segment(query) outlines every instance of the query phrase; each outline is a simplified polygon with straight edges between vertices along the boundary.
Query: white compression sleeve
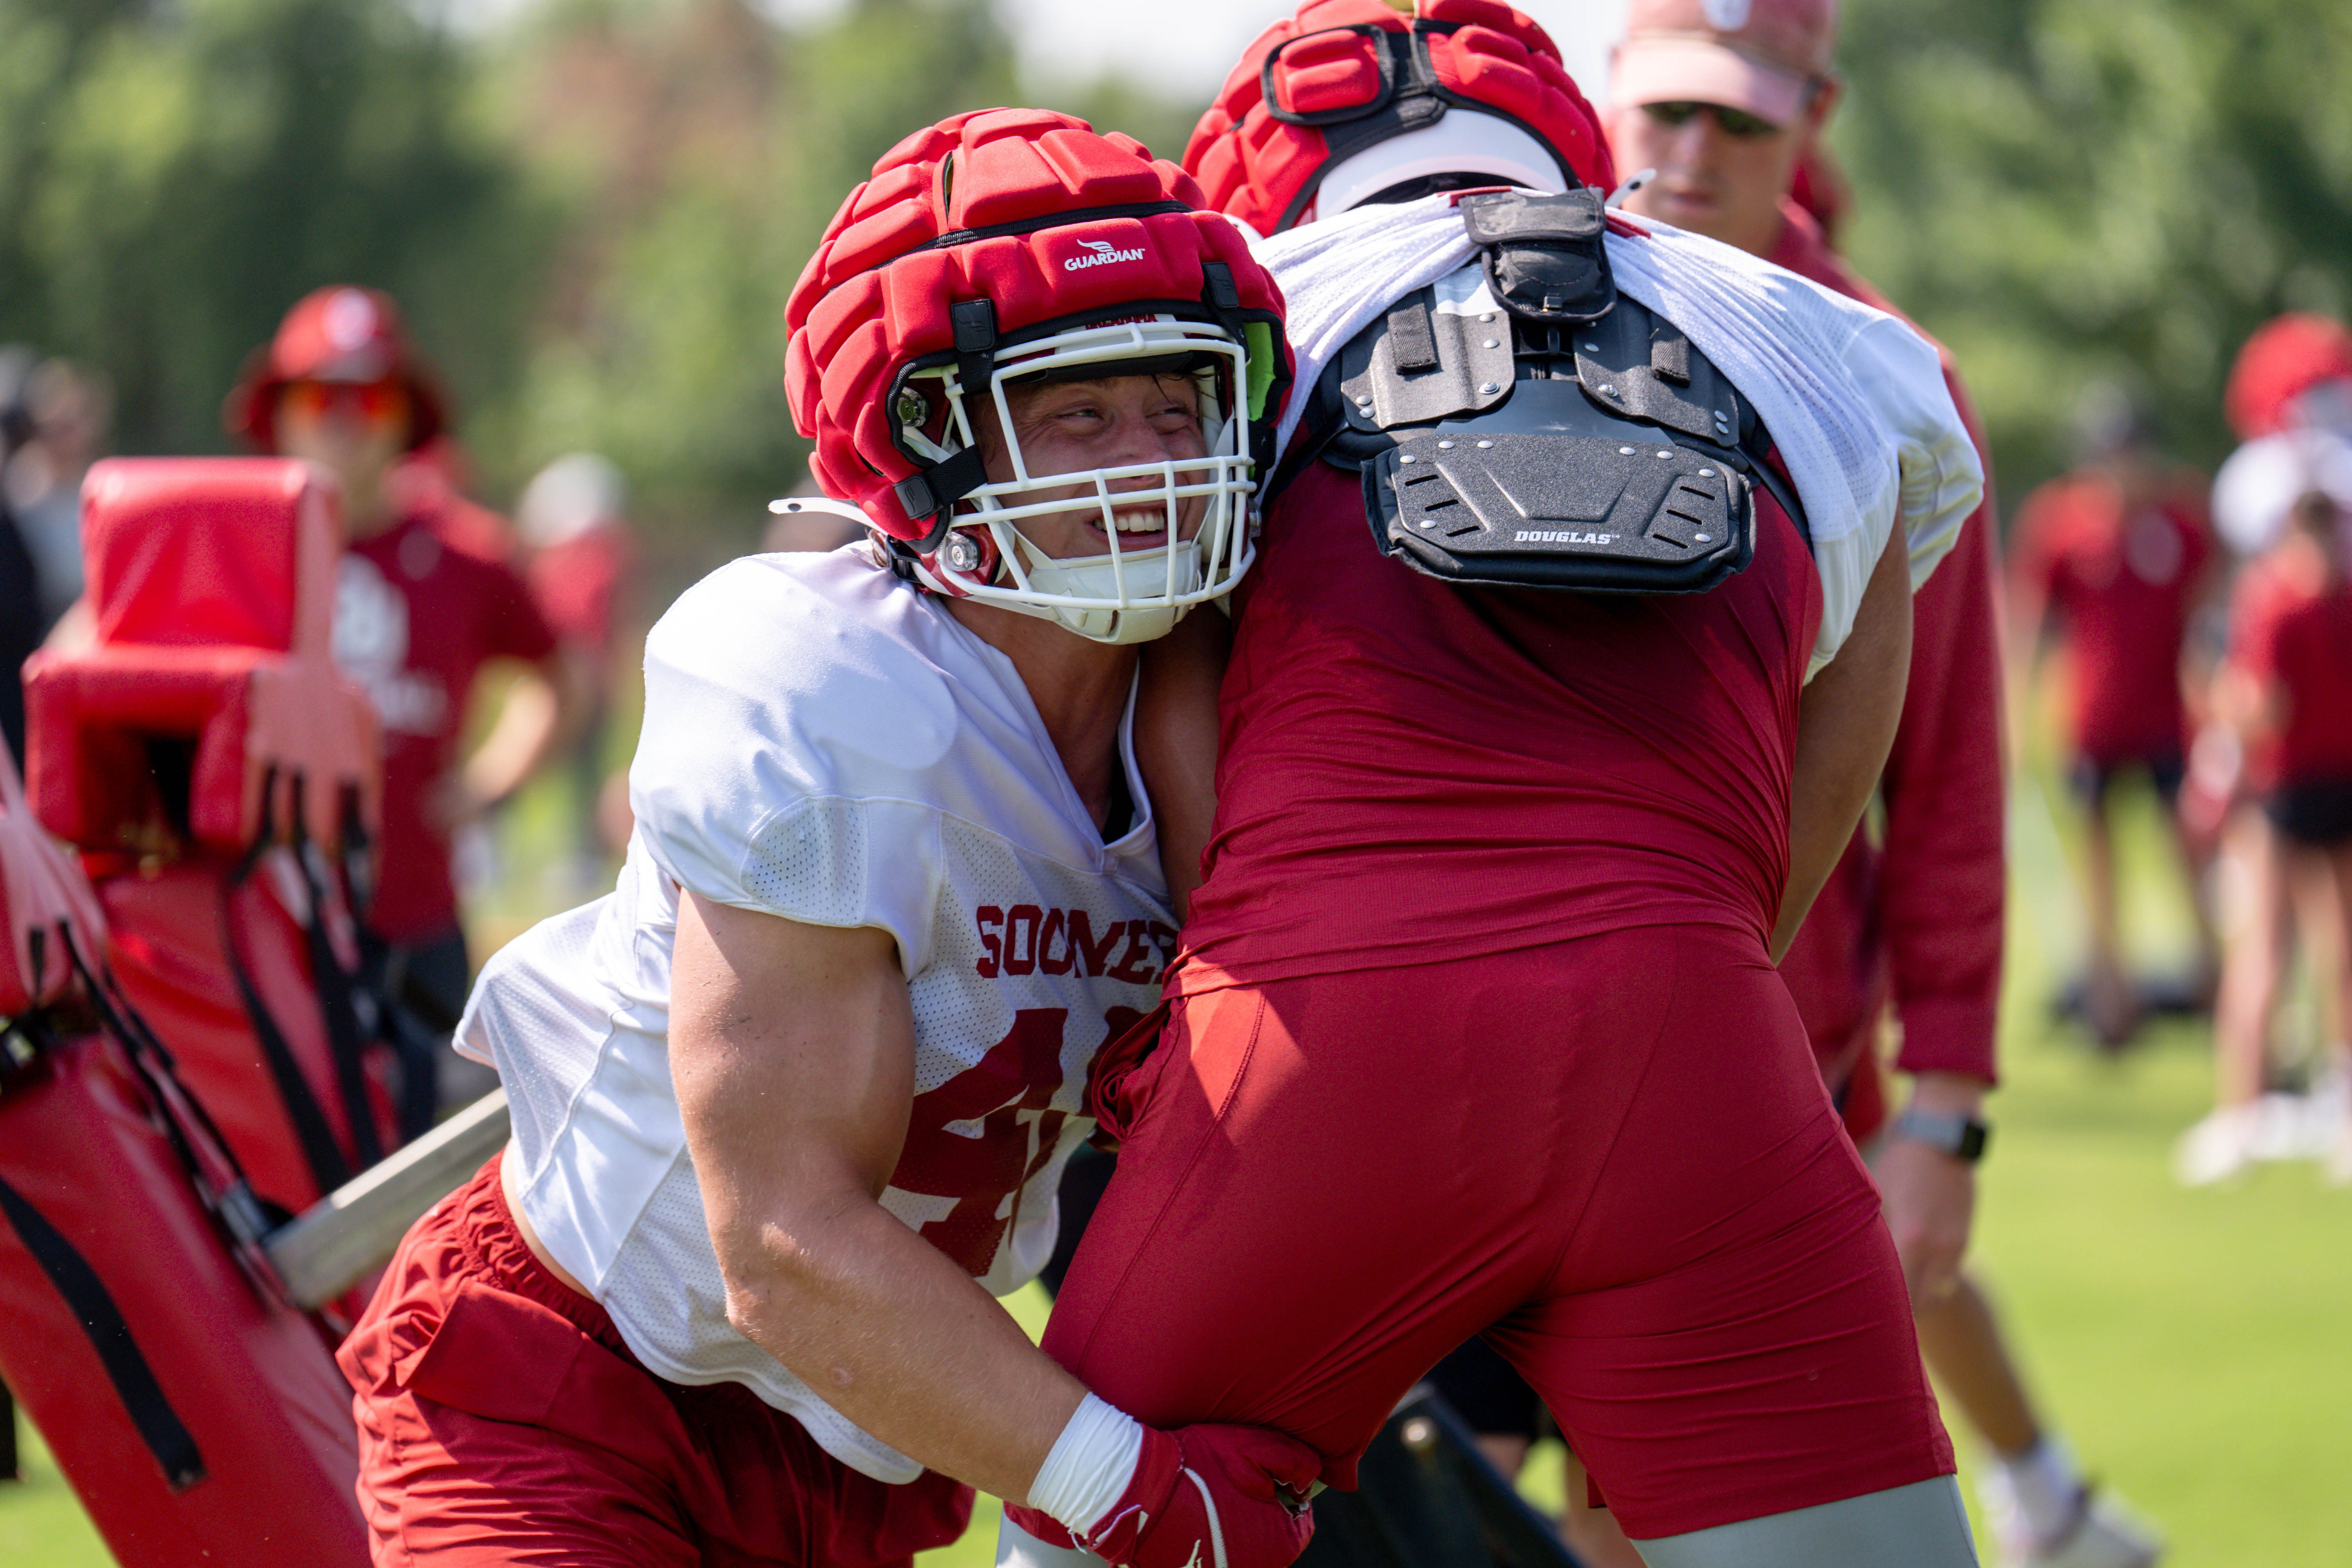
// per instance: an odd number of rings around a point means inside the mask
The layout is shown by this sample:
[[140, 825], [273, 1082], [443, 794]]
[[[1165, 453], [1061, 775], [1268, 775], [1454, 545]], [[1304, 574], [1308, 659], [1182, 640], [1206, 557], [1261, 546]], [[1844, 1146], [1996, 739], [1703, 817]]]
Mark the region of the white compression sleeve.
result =
[[1082, 1540], [1118, 1500], [1131, 1479], [1141, 1453], [1144, 1428], [1131, 1417], [1088, 1393], [1071, 1417], [1043, 1463], [1029, 1493], [1028, 1505], [1049, 1515]]

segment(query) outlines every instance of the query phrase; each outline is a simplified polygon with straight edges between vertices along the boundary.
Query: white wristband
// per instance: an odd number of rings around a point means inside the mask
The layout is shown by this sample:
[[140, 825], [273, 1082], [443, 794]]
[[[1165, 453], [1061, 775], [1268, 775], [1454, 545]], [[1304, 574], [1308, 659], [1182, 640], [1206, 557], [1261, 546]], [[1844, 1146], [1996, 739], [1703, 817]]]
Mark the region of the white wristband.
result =
[[1088, 1393], [1070, 1418], [1045, 1460], [1029, 1491], [1028, 1505], [1052, 1517], [1082, 1541], [1108, 1512], [1129, 1487], [1141, 1453], [1144, 1429], [1136, 1420]]

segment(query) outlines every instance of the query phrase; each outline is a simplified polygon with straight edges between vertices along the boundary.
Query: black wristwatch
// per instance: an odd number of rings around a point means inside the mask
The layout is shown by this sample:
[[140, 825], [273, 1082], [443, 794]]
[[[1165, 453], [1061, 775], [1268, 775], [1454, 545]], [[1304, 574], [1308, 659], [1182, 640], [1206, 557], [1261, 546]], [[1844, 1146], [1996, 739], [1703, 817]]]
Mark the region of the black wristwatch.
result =
[[1967, 1163], [1974, 1164], [1983, 1158], [1991, 1131], [1987, 1123], [1975, 1117], [1959, 1112], [1939, 1113], [1911, 1107], [1902, 1111], [1891, 1128], [1891, 1135], [1918, 1142]]

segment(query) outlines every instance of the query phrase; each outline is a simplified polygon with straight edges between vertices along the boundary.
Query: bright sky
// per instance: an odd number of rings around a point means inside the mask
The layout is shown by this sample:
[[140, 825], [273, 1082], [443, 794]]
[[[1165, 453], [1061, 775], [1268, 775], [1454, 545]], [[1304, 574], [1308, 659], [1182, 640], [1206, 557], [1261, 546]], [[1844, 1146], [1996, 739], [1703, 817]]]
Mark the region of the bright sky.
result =
[[[1294, 0], [995, 0], [1020, 51], [1024, 75], [1039, 87], [1114, 74], [1160, 86], [1170, 97], [1201, 99], [1212, 94], [1244, 47], [1266, 23], [1296, 8]], [[1590, 98], [1598, 102], [1605, 91], [1608, 52], [1622, 27], [1627, 0], [1515, 0], [1543, 25], [1560, 47], [1570, 73]], [[495, 28], [528, 8], [532, 0], [405, 0], [417, 13], [469, 32]], [[751, 5], [785, 22], [809, 19], [837, 12], [848, 0], [748, 0]]]
[[[1142, 81], [1163, 80], [1171, 96], [1200, 97], [1213, 91], [1246, 44], [1266, 23], [1294, 9], [1297, 0], [999, 0], [999, 8], [1017, 40], [1025, 70], [1041, 83], [1117, 72]], [[1608, 49], [1622, 29], [1627, 0], [1515, 0], [1551, 33], [1578, 84], [1596, 100], [1604, 90]]]

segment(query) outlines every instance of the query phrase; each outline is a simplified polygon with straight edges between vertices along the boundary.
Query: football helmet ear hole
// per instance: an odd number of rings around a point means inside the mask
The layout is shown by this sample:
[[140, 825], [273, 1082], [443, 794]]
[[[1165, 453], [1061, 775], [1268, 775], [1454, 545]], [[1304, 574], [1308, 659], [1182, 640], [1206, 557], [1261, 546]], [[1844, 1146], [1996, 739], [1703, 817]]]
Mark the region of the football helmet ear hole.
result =
[[992, 581], [996, 574], [992, 558], [996, 552], [993, 541], [962, 529], [950, 531], [939, 553], [941, 565], [959, 574], [975, 577], [983, 582]]
[[902, 429], [923, 430], [930, 425], [932, 411], [929, 401], [920, 391], [910, 385], [904, 385], [898, 391], [894, 405], [894, 412]]

